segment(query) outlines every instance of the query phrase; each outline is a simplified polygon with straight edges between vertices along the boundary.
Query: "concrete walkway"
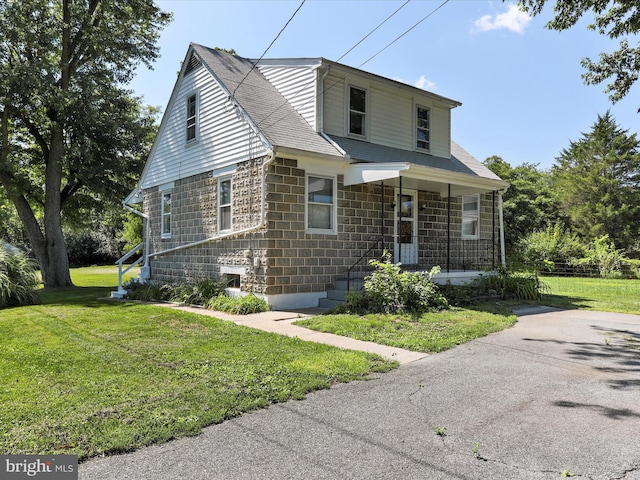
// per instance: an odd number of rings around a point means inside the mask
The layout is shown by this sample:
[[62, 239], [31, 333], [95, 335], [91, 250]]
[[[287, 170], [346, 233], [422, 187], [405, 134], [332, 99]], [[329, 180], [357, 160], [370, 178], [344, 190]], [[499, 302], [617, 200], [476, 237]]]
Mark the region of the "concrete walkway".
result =
[[420, 352], [415, 352], [402, 349], [349, 338], [333, 334], [314, 331], [294, 324], [297, 320], [324, 313], [325, 309], [304, 309], [293, 311], [271, 311], [246, 315], [233, 315], [222, 312], [208, 310], [203, 308], [182, 306], [176, 304], [158, 303], [159, 306], [168, 307], [229, 321], [241, 325], [291, 337], [297, 337], [303, 340], [331, 345], [345, 349], [362, 351], [377, 354], [391, 360], [395, 360], [402, 364], [407, 364], [426, 357], [428, 354]]

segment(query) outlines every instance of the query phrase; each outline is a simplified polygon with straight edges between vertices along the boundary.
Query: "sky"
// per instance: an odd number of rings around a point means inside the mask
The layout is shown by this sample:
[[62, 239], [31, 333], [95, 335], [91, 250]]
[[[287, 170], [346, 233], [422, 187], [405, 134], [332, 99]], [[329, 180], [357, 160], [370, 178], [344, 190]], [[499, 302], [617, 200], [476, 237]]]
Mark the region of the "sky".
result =
[[[142, 66], [130, 86], [148, 104], [164, 109], [170, 97], [179, 70], [190, 43], [235, 50], [239, 56], [250, 58], [297, 58], [322, 57], [415, 86], [461, 102], [452, 112], [452, 138], [480, 161], [496, 154], [515, 167], [524, 163], [537, 165], [541, 169], [551, 168], [562, 151], [590, 130], [598, 117], [609, 110], [619, 125], [631, 133], [640, 133], [640, 83], [621, 101], [612, 105], [604, 91], [606, 84], [588, 86], [583, 83], [581, 59], [587, 57], [596, 61], [600, 52], [611, 52], [617, 48], [617, 42], [588, 29], [589, 19], [585, 18], [569, 30], [558, 32], [544, 27], [554, 16], [550, 6], [538, 16], [531, 18], [509, 2], [482, 0], [433, 0], [402, 0], [296, 0], [272, 1], [248, 0], [155, 0], [161, 9], [173, 13], [173, 22], [163, 30], [159, 42], [160, 56], [151, 71]], [[358, 44], [368, 34], [398, 9], [394, 16]]]

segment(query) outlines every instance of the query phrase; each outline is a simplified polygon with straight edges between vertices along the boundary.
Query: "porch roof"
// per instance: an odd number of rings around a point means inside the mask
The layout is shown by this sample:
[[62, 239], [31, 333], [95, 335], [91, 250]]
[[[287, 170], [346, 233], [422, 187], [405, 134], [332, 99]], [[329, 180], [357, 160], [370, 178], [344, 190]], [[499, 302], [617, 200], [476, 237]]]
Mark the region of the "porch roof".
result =
[[388, 181], [387, 185], [397, 185], [401, 175], [403, 179], [403, 187], [440, 192], [441, 196], [446, 196], [450, 185], [452, 195], [492, 191], [508, 187], [508, 183], [502, 180], [484, 165], [455, 143], [451, 141], [451, 157], [447, 158], [375, 144], [343, 137], [331, 136], [331, 139], [343, 149], [353, 162], [345, 168], [345, 185], [349, 185], [379, 181]]

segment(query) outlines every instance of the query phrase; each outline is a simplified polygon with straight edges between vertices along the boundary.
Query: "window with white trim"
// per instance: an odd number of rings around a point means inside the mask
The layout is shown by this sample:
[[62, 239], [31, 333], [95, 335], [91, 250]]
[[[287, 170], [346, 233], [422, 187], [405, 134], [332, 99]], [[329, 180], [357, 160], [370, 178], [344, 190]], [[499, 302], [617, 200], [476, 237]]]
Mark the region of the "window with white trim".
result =
[[349, 134], [365, 137], [366, 135], [366, 90], [357, 87], [349, 86]]
[[480, 196], [476, 194], [477, 195], [462, 195], [462, 239], [479, 239], [480, 202]]
[[307, 179], [306, 189], [307, 193], [307, 203], [306, 207], [307, 219], [307, 230], [313, 233], [335, 233], [335, 223], [336, 209], [335, 178], [319, 176], [309, 175]]
[[186, 106], [186, 141], [191, 142], [197, 140], [198, 132], [198, 97], [195, 93], [187, 97]]
[[232, 186], [231, 177], [224, 177], [219, 179], [218, 184], [218, 232], [227, 232], [232, 230], [232, 217], [231, 213], [232, 197]]
[[161, 234], [161, 238], [170, 238], [171, 236], [172, 199], [172, 192], [169, 190], [161, 192], [162, 197], [161, 206], [161, 213], [162, 222], [161, 220], [162, 227]]
[[430, 150], [430, 109], [416, 105], [416, 148], [422, 150]]

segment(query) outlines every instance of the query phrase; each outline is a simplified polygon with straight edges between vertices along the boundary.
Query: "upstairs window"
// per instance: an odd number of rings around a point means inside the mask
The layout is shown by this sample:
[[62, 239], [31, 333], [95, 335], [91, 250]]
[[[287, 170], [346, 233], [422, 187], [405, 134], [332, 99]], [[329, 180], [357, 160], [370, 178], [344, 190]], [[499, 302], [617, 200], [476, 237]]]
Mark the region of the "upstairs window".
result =
[[335, 227], [335, 180], [332, 178], [313, 176], [307, 176], [307, 226], [308, 230], [316, 233], [334, 233]]
[[227, 232], [232, 230], [232, 218], [231, 214], [232, 196], [232, 183], [230, 177], [220, 178], [218, 185], [218, 228], [219, 232]]
[[464, 195], [462, 198], [462, 239], [479, 239], [480, 199], [479, 195]]
[[430, 109], [418, 106], [416, 109], [416, 148], [423, 150], [430, 150]]
[[188, 142], [196, 140], [197, 136], [197, 94], [192, 94], [187, 98], [186, 109], [186, 141]]
[[171, 219], [172, 213], [171, 209], [172, 203], [172, 194], [170, 191], [162, 192], [162, 216], [162, 223], [161, 238], [171, 238]]
[[366, 136], [366, 90], [355, 87], [349, 87], [349, 134], [361, 136]]

